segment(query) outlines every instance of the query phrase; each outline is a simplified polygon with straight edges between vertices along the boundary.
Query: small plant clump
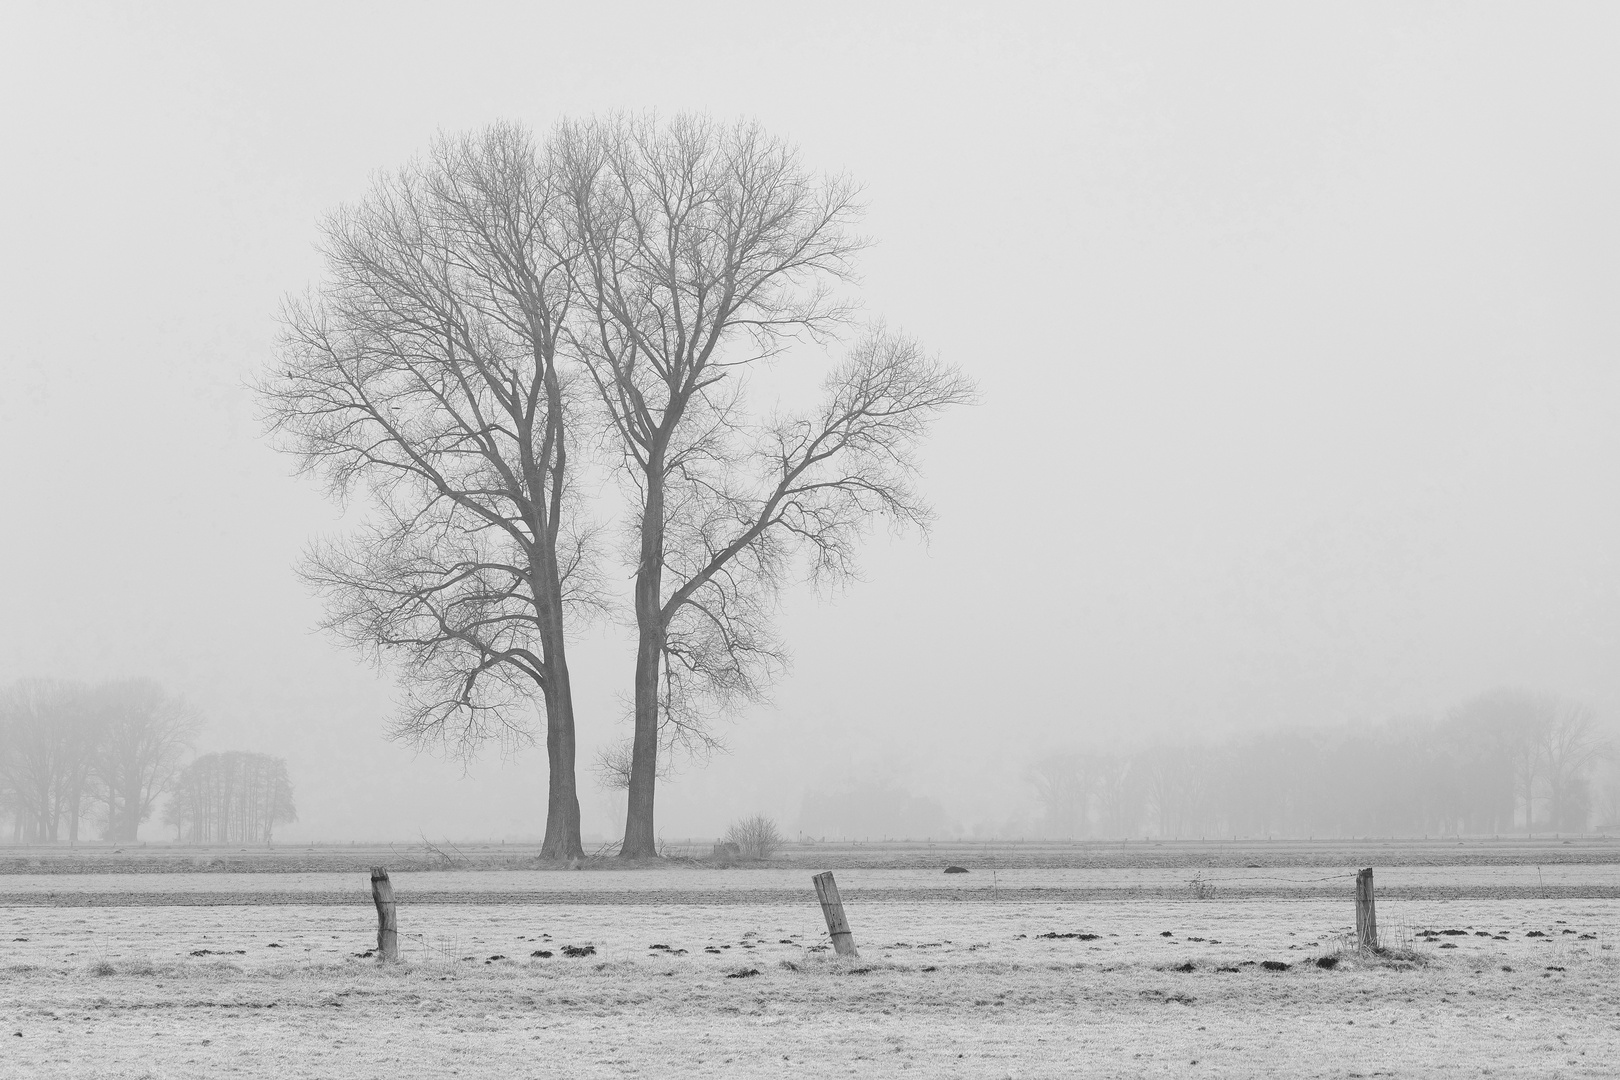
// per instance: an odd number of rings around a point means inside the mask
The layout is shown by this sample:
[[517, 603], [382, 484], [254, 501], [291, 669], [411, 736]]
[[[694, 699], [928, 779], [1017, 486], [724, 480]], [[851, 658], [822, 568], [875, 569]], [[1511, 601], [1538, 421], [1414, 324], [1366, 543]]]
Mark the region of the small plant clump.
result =
[[724, 843], [735, 845], [739, 856], [746, 859], [757, 860], [769, 859], [782, 845], [784, 840], [774, 821], [764, 814], [755, 814], [737, 821], [729, 828], [724, 838]]

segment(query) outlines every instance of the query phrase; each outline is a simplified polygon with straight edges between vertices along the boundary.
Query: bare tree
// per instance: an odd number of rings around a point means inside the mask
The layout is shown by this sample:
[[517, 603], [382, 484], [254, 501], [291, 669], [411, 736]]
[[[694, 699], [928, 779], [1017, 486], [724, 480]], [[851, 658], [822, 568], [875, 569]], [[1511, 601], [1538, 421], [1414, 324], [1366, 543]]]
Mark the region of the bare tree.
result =
[[180, 760], [198, 729], [195, 715], [177, 698], [169, 696], [156, 684], [147, 680], [130, 680], [99, 685], [94, 692], [95, 707], [101, 718], [101, 734], [94, 756], [93, 769], [107, 813], [106, 836], [113, 841], [135, 841], [140, 825], [150, 817], [157, 799], [168, 790], [179, 770]]
[[1103, 836], [1122, 837], [1132, 834], [1141, 818], [1145, 794], [1139, 769], [1131, 756], [1123, 754], [1102, 754], [1092, 758], [1096, 770], [1094, 776], [1099, 824]]
[[1501, 775], [1511, 783], [1511, 800], [1514, 807], [1522, 804], [1524, 811], [1524, 827], [1527, 833], [1533, 832], [1535, 801], [1544, 784], [1543, 770], [1544, 760], [1540, 744], [1540, 733], [1548, 720], [1553, 698], [1521, 689], [1503, 687], [1475, 696], [1452, 711], [1452, 722], [1487, 742], [1492, 754], [1505, 764]]
[[1207, 771], [1203, 768], [1204, 754], [1199, 748], [1179, 746], [1158, 746], [1139, 756], [1139, 764], [1159, 836], [1180, 836], [1195, 829], [1205, 813]]
[[99, 737], [100, 718], [84, 685], [48, 679], [31, 679], [18, 682], [0, 693], [0, 788], [8, 789], [15, 815], [18, 839], [53, 842], [62, 839], [61, 827], [66, 821], [69, 841], [77, 841], [83, 809], [91, 797], [91, 773]]
[[1596, 800], [1597, 819], [1599, 826], [1607, 829], [1620, 825], [1620, 756], [1612, 752], [1604, 756], [1602, 768], [1596, 780]]
[[1592, 709], [1579, 703], [1549, 697], [1544, 703], [1544, 721], [1537, 732], [1539, 753], [1546, 788], [1550, 823], [1555, 830], [1584, 832], [1590, 810], [1589, 772], [1592, 766], [1613, 754], [1613, 747], [1599, 735]]
[[373, 515], [350, 539], [316, 547], [302, 573], [327, 599], [326, 627], [374, 660], [394, 662], [408, 690], [393, 735], [470, 756], [490, 738], [509, 748], [533, 739], [528, 718], [537, 702], [545, 713], [549, 787], [544, 857], [581, 857], [574, 707], [565, 645], [573, 617], [595, 603], [590, 529], [580, 526], [574, 491], [572, 396], [557, 350], [571, 297], [571, 255], [558, 224], [559, 192], [525, 132], [500, 125], [475, 136], [437, 142], [428, 159], [380, 180], [366, 201], [332, 214], [323, 231], [328, 280], [312, 298], [288, 304], [279, 367], [261, 386], [270, 422], [307, 471], [321, 474], [339, 498], [361, 487], [370, 498]]
[[69, 843], [78, 843], [85, 813], [95, 795], [95, 769], [99, 751], [107, 735], [107, 717], [98, 707], [95, 692], [80, 684], [69, 684], [58, 699], [53, 741], [59, 749], [61, 773], [61, 805], [67, 819]]
[[1079, 752], [1056, 752], [1043, 757], [1032, 766], [1029, 776], [1044, 810], [1044, 828], [1047, 836], [1073, 839], [1087, 835], [1088, 811], [1091, 794], [1092, 765], [1088, 758]]
[[970, 382], [902, 337], [877, 331], [864, 338], [826, 380], [823, 406], [803, 416], [759, 415], [749, 409], [742, 374], [797, 339], [829, 342], [849, 316], [832, 291], [864, 242], [851, 231], [859, 212], [848, 180], [809, 175], [791, 148], [749, 124], [724, 125], [684, 116], [664, 126], [651, 119], [616, 119], [559, 131], [582, 267], [572, 338], [596, 388], [636, 506], [630, 547], [637, 640], [627, 819], [621, 856], [654, 856], [654, 797], [660, 759], [676, 742], [700, 749], [714, 745], [706, 719], [759, 694], [786, 659], [770, 623], [775, 593], [799, 558], [811, 577], [834, 580], [851, 572], [855, 544], [872, 518], [883, 516], [895, 527], [927, 524], [930, 512], [913, 488], [913, 448], [940, 410], [971, 398]]
[[[630, 785], [633, 756], [633, 740], [625, 739], [599, 747], [593, 766], [600, 787], [609, 790], [627, 790]], [[667, 779], [673, 775], [673, 766], [667, 754], [659, 758], [659, 779]]]

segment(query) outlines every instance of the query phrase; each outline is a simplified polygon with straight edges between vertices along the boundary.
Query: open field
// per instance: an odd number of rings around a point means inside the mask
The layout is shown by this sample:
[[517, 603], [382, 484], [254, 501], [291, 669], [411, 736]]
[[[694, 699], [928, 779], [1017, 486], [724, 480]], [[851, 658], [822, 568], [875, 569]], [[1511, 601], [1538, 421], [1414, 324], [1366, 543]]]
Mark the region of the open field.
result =
[[[1620, 861], [1620, 835], [1590, 834], [1572, 837], [1502, 837], [1298, 840], [1293, 839], [1024, 841], [801, 841], [789, 843], [765, 867], [804, 869], [938, 869], [951, 862], [983, 872], [1010, 869], [1196, 869], [1379, 866], [1527, 866], [1581, 863], [1613, 865]], [[238, 872], [245, 873], [358, 872], [383, 863], [394, 870], [531, 869], [548, 866], [538, 860], [537, 844], [456, 844], [440, 840], [433, 848], [425, 844], [317, 844], [247, 848], [158, 844], [122, 847], [88, 844], [73, 848], [0, 847], [0, 875], [19, 874]], [[663, 845], [670, 866], [703, 866], [712, 843], [678, 839]], [[612, 858], [591, 858], [580, 865], [585, 870], [618, 867]]]
[[[842, 1074], [1277, 1076], [1613, 1075], [1620, 1027], [1620, 873], [1613, 842], [1572, 844], [1520, 842], [1520, 863], [1437, 865], [1425, 849], [1375, 852], [1382, 937], [1412, 957], [1367, 960], [1344, 948], [1353, 918], [1349, 865], [1296, 848], [1265, 866], [1179, 848], [1184, 865], [1100, 866], [985, 868], [961, 876], [906, 866], [916, 852], [881, 862], [794, 851], [771, 867], [722, 869], [684, 862], [633, 869], [409, 871], [395, 874], [403, 963], [383, 969], [364, 955], [375, 942], [375, 919], [364, 875], [332, 868], [204, 874], [181, 862], [199, 854], [173, 851], [168, 872], [112, 873], [96, 862], [0, 875], [0, 1076], [796, 1075], [815, 1069]], [[862, 957], [853, 963], [831, 956], [808, 871], [836, 869]]]

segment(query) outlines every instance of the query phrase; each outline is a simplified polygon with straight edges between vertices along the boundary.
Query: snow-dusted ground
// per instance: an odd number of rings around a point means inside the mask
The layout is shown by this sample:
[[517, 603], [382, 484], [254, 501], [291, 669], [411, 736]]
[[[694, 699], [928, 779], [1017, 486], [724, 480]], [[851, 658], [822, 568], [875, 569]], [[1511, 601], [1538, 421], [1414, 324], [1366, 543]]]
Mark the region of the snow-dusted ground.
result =
[[[844, 892], [848, 914], [863, 954], [898, 959], [926, 954], [1035, 964], [1051, 961], [1150, 962], [1177, 956], [1211, 964], [1270, 959], [1288, 961], [1319, 952], [1354, 923], [1352, 902], [1289, 899], [1066, 903], [996, 902], [969, 903], [931, 898], [863, 904], [852, 890]], [[486, 958], [498, 953], [512, 963], [561, 944], [592, 945], [603, 960], [642, 959], [685, 949], [671, 960], [695, 966], [753, 955], [770, 962], [793, 959], [827, 941], [813, 893], [797, 904], [660, 902], [661, 893], [640, 904], [447, 905], [398, 903], [402, 955], [409, 960]], [[67, 970], [97, 960], [180, 960], [202, 950], [251, 968], [298, 962], [329, 964], [352, 959], [375, 944], [376, 914], [368, 905], [275, 905], [78, 907], [22, 906], [6, 908], [0, 963]], [[1620, 939], [1620, 900], [1385, 901], [1378, 908], [1385, 942], [1409, 941], [1421, 948], [1494, 958], [1509, 963], [1595, 952]], [[1466, 929], [1421, 945], [1422, 930]], [[1097, 933], [1096, 940], [1041, 937], [1047, 934]]]
[[1362, 967], [1218, 970], [1191, 946], [1138, 939], [1113, 950], [1063, 952], [1054, 944], [1043, 961], [994, 959], [967, 949], [848, 964], [817, 953], [786, 965], [757, 954], [702, 957], [477, 963], [417, 962], [381, 968], [367, 962], [241, 966], [212, 960], [70, 969], [4, 970], [0, 985], [0, 1076], [81, 1077], [765, 1076], [836, 1075], [1349, 1077], [1358, 1076], [1612, 1076], [1620, 1029], [1620, 969], [1611, 952], [1566, 950], [1557, 965], [1521, 966], [1552, 954], [1504, 957], [1459, 949], [1420, 969]]
[[371, 957], [376, 924], [365, 873], [0, 874], [0, 1077], [270, 1077], [858, 1075], [1473, 1076], [1615, 1076], [1620, 1040], [1619, 866], [1596, 863], [1553, 866], [1395, 866], [1376, 872], [1384, 943], [1414, 949], [1426, 964], [1369, 964], [1342, 950], [1353, 919], [1351, 868], [1001, 869], [945, 876], [936, 869], [838, 869], [861, 961], [834, 959], [806, 869], [707, 869], [682, 864], [636, 869], [395, 873], [403, 963], [382, 967]]

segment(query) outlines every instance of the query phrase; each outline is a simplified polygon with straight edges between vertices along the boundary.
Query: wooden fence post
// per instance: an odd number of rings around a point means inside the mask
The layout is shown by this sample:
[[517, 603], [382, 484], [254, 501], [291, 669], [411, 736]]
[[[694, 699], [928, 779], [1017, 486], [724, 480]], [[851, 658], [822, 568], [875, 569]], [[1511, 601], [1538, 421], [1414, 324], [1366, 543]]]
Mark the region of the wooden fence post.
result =
[[1369, 867], [1358, 871], [1356, 883], [1356, 928], [1359, 947], [1363, 949], [1378, 949], [1378, 943], [1373, 884], [1373, 869]]
[[385, 867], [372, 867], [371, 880], [372, 893], [378, 916], [378, 942], [377, 951], [380, 961], [394, 961], [398, 958], [396, 908], [389, 877]]
[[858, 952], [845, 916], [840, 895], [832, 872], [828, 871], [814, 876], [813, 880], [836, 953], [840, 956], [858, 957]]

